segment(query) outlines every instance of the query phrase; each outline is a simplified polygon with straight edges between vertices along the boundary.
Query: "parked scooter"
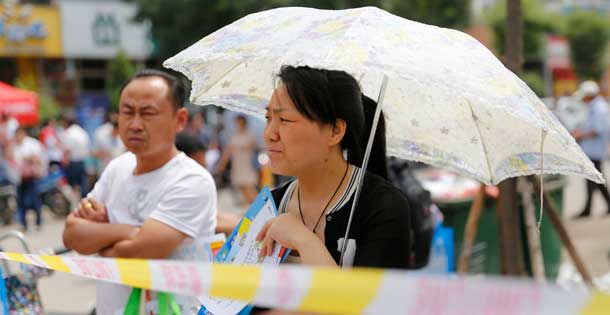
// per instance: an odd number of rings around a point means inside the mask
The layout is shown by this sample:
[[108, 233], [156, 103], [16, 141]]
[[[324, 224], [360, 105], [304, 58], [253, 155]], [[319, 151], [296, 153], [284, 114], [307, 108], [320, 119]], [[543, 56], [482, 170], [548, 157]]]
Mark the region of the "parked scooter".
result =
[[41, 196], [42, 204], [47, 206], [51, 212], [57, 216], [67, 216], [71, 210], [71, 202], [72, 190], [68, 183], [64, 174], [60, 169], [51, 169], [46, 177], [39, 179], [39, 189]]
[[7, 180], [0, 180], [0, 220], [3, 225], [7, 225], [11, 224], [16, 211], [16, 189], [14, 184]]

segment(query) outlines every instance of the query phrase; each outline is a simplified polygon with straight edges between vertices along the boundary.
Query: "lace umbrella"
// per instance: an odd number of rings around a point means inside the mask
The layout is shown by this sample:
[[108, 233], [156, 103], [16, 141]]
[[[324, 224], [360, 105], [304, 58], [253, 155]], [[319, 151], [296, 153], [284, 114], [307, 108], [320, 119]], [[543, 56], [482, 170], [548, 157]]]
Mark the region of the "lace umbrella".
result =
[[180, 71], [192, 81], [191, 102], [202, 105], [215, 104], [228, 109], [261, 116], [274, 88], [274, 75], [284, 65], [299, 65], [347, 71], [358, 78], [366, 95], [379, 95], [387, 121], [386, 126], [388, 154], [453, 170], [488, 184], [496, 184], [509, 177], [546, 173], [576, 174], [597, 182], [604, 182], [603, 178], [570, 135], [543, 103], [524, 82], [506, 68], [486, 47], [465, 33], [411, 21], [373, 7], [343, 10], [320, 10], [308, 8], [280, 8], [249, 15], [213, 33], [166, 61], [163, 66]]

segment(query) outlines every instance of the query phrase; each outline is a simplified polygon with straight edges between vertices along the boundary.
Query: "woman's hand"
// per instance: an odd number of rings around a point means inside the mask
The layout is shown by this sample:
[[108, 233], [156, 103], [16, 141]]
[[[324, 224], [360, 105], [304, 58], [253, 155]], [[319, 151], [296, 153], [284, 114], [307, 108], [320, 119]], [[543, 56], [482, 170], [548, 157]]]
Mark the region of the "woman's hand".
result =
[[302, 223], [295, 215], [289, 214], [283, 214], [268, 221], [257, 236], [256, 241], [262, 241], [262, 245], [260, 253], [261, 256], [269, 256], [273, 253], [274, 243], [278, 243], [283, 247], [293, 250], [297, 250], [309, 241], [314, 240], [319, 240], [317, 236], [304, 225]]

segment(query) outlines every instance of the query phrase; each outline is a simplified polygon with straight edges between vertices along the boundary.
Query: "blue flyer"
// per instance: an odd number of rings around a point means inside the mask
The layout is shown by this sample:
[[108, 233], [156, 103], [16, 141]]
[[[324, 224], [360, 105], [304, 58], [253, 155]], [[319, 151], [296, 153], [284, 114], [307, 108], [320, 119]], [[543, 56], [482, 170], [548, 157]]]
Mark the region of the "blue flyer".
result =
[[[269, 188], [265, 186], [249, 208], [218, 253], [215, 258], [215, 262], [220, 263], [244, 265], [245, 264], [266, 264], [277, 265], [283, 261], [290, 251], [276, 244], [272, 255], [268, 257], [260, 257], [259, 254], [261, 247], [261, 243], [256, 241], [256, 237], [268, 221], [273, 218], [278, 216], [278, 212]], [[250, 313], [252, 308], [245, 302], [226, 299], [220, 299], [208, 297], [199, 297], [202, 306], [197, 315], [246, 315]]]

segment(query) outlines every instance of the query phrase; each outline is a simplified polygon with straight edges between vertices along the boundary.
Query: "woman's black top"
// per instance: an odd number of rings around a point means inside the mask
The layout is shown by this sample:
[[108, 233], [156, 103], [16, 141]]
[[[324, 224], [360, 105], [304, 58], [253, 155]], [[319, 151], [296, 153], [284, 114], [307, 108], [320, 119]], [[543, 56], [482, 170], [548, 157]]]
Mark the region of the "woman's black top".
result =
[[[358, 203], [352, 220], [352, 224], [348, 238], [348, 246], [352, 250], [347, 250], [343, 265], [352, 265], [356, 267], [397, 268], [407, 268], [409, 264], [409, 259], [411, 244], [411, 235], [409, 205], [403, 194], [389, 182], [374, 174], [367, 172], [364, 176], [363, 184]], [[326, 224], [324, 233], [326, 247], [338, 265], [340, 258], [340, 242], [344, 237], [357, 184], [357, 179], [362, 170], [356, 167], [352, 167], [347, 188], [336, 204], [325, 214]], [[291, 181], [280, 187], [273, 190], [272, 195], [280, 213], [285, 213], [291, 194], [295, 192], [296, 181]]]

